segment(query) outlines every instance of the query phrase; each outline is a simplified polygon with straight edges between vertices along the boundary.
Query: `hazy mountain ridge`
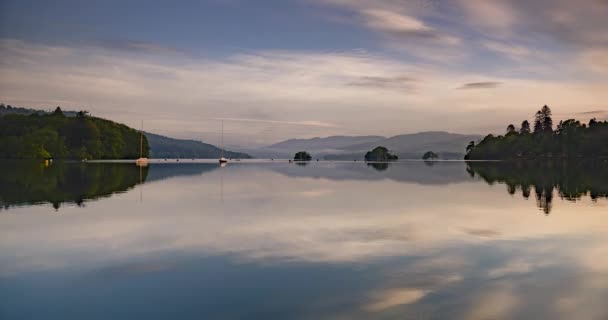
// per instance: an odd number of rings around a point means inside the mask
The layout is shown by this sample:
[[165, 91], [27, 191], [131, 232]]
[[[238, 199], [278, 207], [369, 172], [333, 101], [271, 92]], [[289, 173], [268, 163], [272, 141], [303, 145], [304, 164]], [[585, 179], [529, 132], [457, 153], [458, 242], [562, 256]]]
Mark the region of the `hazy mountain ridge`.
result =
[[335, 136], [324, 138], [300, 139], [291, 139], [277, 143], [267, 147], [257, 149], [256, 156], [262, 157], [267, 154], [280, 155], [287, 157], [291, 156], [293, 152], [305, 150], [311, 153], [314, 158], [321, 158], [339, 160], [362, 159], [366, 152], [378, 146], [384, 146], [403, 159], [419, 158], [427, 151], [433, 151], [439, 154], [441, 158], [454, 159], [460, 159], [464, 157], [466, 147], [470, 141], [477, 141], [481, 139], [482, 135], [452, 133], [441, 131], [429, 131], [410, 134], [404, 134], [386, 138], [379, 136]]
[[381, 136], [331, 136], [322, 138], [318, 137], [307, 139], [289, 139], [266, 147], [266, 149], [291, 149], [295, 150], [312, 149], [341, 149], [347, 146], [360, 143], [371, 143], [382, 140], [387, 138]]
[[[145, 134], [148, 140], [150, 147], [150, 154], [151, 158], [219, 158], [222, 154], [222, 149], [210, 144], [204, 143], [200, 141], [192, 140], [176, 139], [146, 132]], [[223, 157], [230, 158], [238, 158], [243, 159], [252, 158], [248, 154], [240, 152], [235, 152], [224, 150]]]

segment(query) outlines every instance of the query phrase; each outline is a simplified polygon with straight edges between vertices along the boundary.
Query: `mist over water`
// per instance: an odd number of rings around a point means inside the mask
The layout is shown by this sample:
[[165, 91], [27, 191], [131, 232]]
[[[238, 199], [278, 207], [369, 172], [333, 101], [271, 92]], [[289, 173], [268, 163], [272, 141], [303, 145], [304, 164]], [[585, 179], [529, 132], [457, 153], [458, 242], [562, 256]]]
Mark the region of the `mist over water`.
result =
[[580, 165], [559, 163], [435, 162], [407, 162], [366, 164], [362, 162], [312, 162], [303, 166], [281, 162], [241, 162], [221, 168], [215, 163], [154, 163], [143, 169], [127, 163], [56, 163], [46, 167], [36, 163], [10, 162], [0, 166], [0, 318], [91, 319], [153, 319], [316, 318], [545, 319], [605, 319], [608, 315], [605, 302], [608, 298], [608, 169], [606, 164]]

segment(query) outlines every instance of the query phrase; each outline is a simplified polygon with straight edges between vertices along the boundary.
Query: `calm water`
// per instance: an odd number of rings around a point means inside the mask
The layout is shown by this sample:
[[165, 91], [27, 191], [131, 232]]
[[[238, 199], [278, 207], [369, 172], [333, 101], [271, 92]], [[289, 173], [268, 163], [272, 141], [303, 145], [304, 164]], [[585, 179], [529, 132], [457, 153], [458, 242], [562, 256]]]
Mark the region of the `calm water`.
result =
[[369, 166], [363, 163], [314, 162], [304, 166], [285, 163], [232, 163], [222, 169], [215, 163], [154, 164], [141, 170], [130, 164], [54, 164], [47, 168], [38, 164], [7, 162], [0, 169], [0, 319], [10, 319], [480, 319], [608, 319], [608, 165], [523, 164], [442, 162], [431, 164], [416, 162]]

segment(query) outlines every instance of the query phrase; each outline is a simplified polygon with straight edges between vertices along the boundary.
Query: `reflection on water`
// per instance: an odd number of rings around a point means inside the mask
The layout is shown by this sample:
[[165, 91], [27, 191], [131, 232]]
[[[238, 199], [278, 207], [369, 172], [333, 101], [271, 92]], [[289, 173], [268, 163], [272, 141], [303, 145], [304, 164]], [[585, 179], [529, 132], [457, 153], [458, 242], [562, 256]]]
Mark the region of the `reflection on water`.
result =
[[546, 214], [551, 213], [554, 191], [562, 198], [572, 201], [576, 201], [587, 195], [593, 200], [608, 197], [608, 167], [607, 163], [587, 162], [576, 162], [546, 161], [538, 162], [523, 161], [519, 162], [468, 162], [467, 170], [472, 177], [479, 176], [490, 185], [497, 182], [506, 184], [508, 193], [512, 195], [519, 191], [524, 198], [528, 199], [534, 189], [537, 205]]
[[[554, 164], [511, 166], [503, 163], [425, 162], [393, 163], [377, 166], [362, 163], [312, 162], [305, 166], [286, 163], [253, 163], [244, 161], [221, 168], [215, 163], [151, 164], [139, 181], [139, 170], [133, 165], [94, 164], [67, 164], [59, 171], [81, 179], [72, 178], [36, 167], [18, 167], [11, 178], [2, 177], [1, 201], [12, 199], [6, 211], [0, 212], [0, 319], [91, 319], [243, 319], [309, 318], [320, 319], [608, 319], [608, 230], [605, 167], [565, 167]], [[551, 215], [541, 215], [532, 200], [505, 192], [547, 196], [550, 187], [557, 196], [550, 198]], [[37, 194], [33, 186], [69, 179], [80, 186], [62, 197], [49, 196], [64, 189], [54, 184], [42, 189], [55, 191]], [[48, 206], [26, 206], [30, 203], [92, 199], [85, 207], [62, 206], [56, 215]], [[124, 183], [105, 185], [101, 182], [113, 169]], [[15, 194], [26, 190], [18, 201]]]
[[370, 166], [378, 171], [382, 171], [387, 170], [390, 164], [387, 162], [370, 162], [366, 164], [369, 166]]
[[148, 169], [135, 167], [131, 164], [121, 163], [95, 164], [57, 162], [46, 166], [43, 162], [22, 161], [1, 161], [0, 166], [0, 207], [7, 209], [11, 206], [30, 204], [51, 203], [55, 209], [59, 209], [62, 203], [74, 203], [79, 206], [83, 206], [85, 201], [109, 196], [115, 193], [124, 192], [132, 188], [137, 184], [146, 180]]

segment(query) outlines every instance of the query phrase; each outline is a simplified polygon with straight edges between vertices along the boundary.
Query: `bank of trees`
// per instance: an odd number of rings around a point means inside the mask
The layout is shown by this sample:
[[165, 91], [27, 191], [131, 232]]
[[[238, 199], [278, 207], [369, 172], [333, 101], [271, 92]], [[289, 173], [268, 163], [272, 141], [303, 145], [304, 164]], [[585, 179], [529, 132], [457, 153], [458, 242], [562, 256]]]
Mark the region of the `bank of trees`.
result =
[[396, 155], [391, 154], [388, 149], [382, 146], [379, 146], [368, 152], [364, 155], [365, 161], [389, 161], [398, 160], [398, 156]]
[[[108, 120], [89, 116], [85, 111], [78, 112], [74, 117], [66, 117], [58, 106], [53, 113], [47, 114], [34, 113], [29, 115], [9, 114], [0, 117], [0, 159], [25, 159], [48, 158], [71, 159], [134, 159], [140, 157], [140, 133], [136, 130]], [[148, 143], [144, 136], [143, 156], [148, 157]]]
[[508, 124], [505, 135], [494, 136], [490, 134], [477, 144], [473, 141], [467, 146], [465, 159], [474, 160], [488, 160], [493, 159], [498, 160], [523, 158], [523, 159], [546, 158], [608, 158], [608, 121], [599, 121], [592, 118], [586, 125], [574, 119], [562, 121], [554, 128], [551, 109], [545, 106], [536, 113], [532, 127], [526, 119], [522, 122], [518, 130], [514, 124]]

